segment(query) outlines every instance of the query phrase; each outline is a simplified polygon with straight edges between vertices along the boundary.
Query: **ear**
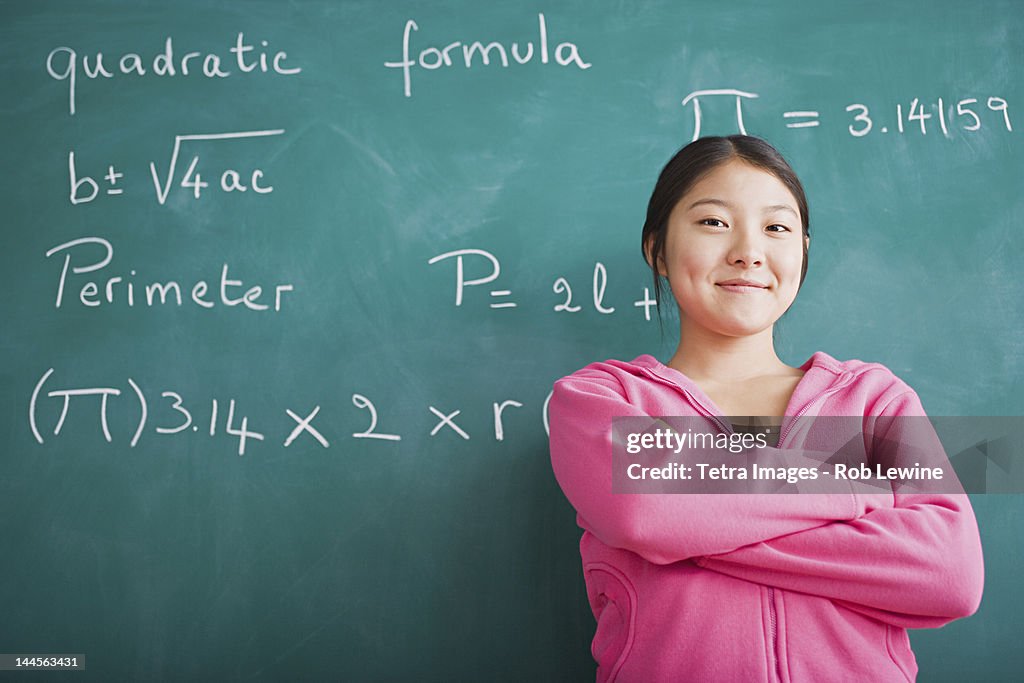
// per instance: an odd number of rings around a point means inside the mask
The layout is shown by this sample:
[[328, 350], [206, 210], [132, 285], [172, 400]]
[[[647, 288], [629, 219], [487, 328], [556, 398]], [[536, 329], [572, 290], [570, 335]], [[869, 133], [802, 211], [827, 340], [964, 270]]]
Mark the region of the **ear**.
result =
[[809, 235], [805, 235], [804, 238], [805, 246], [805, 250], [810, 248], [809, 247], [810, 237]]
[[[651, 249], [652, 245], [650, 239], [649, 239], [645, 246], [645, 259], [649, 266], [653, 267]], [[665, 267], [664, 258], [659, 255], [657, 267], [659, 275], [663, 276], [667, 278], [667, 270]]]

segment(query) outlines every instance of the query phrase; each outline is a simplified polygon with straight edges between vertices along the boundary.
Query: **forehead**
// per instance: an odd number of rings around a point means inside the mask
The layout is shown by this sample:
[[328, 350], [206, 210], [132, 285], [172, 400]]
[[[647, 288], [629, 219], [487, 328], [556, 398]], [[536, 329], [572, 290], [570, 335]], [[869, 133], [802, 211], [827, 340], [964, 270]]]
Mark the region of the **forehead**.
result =
[[732, 159], [715, 167], [694, 184], [680, 200], [680, 204], [686, 204], [682, 208], [686, 209], [695, 201], [708, 198], [724, 200], [731, 204], [755, 204], [759, 207], [785, 205], [797, 211], [797, 201], [786, 185], [773, 173], [737, 159]]

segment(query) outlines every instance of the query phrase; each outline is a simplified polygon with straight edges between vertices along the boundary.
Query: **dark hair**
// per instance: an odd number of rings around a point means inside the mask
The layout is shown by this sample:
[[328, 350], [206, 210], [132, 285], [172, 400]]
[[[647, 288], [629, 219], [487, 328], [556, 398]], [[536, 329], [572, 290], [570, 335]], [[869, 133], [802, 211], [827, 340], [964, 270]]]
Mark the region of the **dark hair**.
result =
[[[661, 171], [650, 199], [645, 223], [643, 227], [641, 246], [645, 261], [652, 267], [656, 303], [660, 325], [661, 321], [661, 276], [658, 270], [658, 262], [664, 251], [669, 217], [673, 209], [694, 184], [723, 163], [737, 159], [767, 171], [779, 179], [789, 190], [797, 202], [801, 216], [803, 236], [809, 236], [809, 224], [808, 205], [802, 185], [792, 168], [774, 147], [760, 138], [744, 135], [733, 135], [726, 137], [717, 136], [700, 138], [683, 147], [672, 157]], [[806, 241], [803, 239], [803, 262], [798, 290], [805, 278], [808, 264]], [[648, 245], [650, 245], [650, 260], [648, 260]]]

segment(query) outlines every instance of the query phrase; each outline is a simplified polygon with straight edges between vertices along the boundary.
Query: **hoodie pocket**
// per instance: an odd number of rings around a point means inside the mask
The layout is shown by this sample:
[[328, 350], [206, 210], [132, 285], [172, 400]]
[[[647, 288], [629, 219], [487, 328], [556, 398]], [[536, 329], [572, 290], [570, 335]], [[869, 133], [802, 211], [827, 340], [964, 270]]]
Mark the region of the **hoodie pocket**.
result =
[[588, 599], [598, 626], [591, 647], [592, 655], [600, 669], [599, 680], [614, 681], [629, 654], [635, 634], [636, 593], [628, 579], [622, 572], [607, 563], [595, 562], [584, 565]]

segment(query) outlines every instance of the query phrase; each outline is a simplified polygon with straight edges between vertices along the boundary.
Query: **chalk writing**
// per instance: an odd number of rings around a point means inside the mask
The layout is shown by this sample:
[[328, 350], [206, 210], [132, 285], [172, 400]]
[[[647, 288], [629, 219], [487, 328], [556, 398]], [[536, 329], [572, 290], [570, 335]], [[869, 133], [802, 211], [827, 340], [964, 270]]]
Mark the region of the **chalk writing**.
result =
[[[512, 43], [510, 50], [506, 50], [505, 46], [497, 42], [490, 42], [486, 46], [478, 41], [466, 44], [459, 41], [451, 42], [442, 48], [428, 47], [421, 50], [415, 58], [410, 57], [410, 32], [419, 30], [418, 24], [410, 18], [404, 27], [402, 47], [402, 60], [385, 62], [384, 67], [402, 69], [404, 78], [404, 97], [411, 97], [412, 68], [416, 67], [428, 70], [434, 70], [454, 66], [457, 58], [452, 57], [453, 50], [457, 55], [461, 51], [464, 65], [467, 69], [472, 67], [477, 54], [480, 54], [480, 62], [485, 66], [490, 65], [490, 54], [493, 49], [503, 68], [510, 66], [509, 52], [514, 62], [521, 65], [530, 62], [534, 56], [533, 42], [526, 42], [525, 53], [521, 51], [517, 42]], [[593, 65], [582, 60], [577, 44], [570, 42], [563, 42], [558, 44], [554, 51], [555, 62], [561, 66], [575, 65], [580, 70], [587, 70]], [[538, 14], [539, 32], [538, 38], [540, 61], [543, 65], [549, 63], [548, 32], [544, 14]]]
[[[455, 259], [455, 306], [462, 306], [466, 289], [496, 281], [501, 272], [500, 260], [492, 253], [484, 249], [468, 248], [447, 252], [431, 257], [426, 263], [433, 265], [449, 259]], [[596, 262], [594, 268], [592, 280], [592, 301], [595, 310], [602, 314], [610, 314], [615, 312], [614, 306], [605, 306], [604, 301], [608, 279], [607, 268], [600, 262]], [[555, 278], [552, 288], [554, 293], [564, 295], [564, 301], [554, 305], [553, 310], [557, 312], [578, 313], [582, 306], [572, 304], [572, 288], [570, 283], [564, 276]], [[485, 260], [489, 271], [481, 277], [467, 279], [465, 274], [466, 260], [472, 257], [478, 257], [473, 261]], [[643, 308], [645, 320], [651, 321], [650, 309], [657, 303], [650, 295], [649, 288], [643, 287], [644, 295], [642, 299], [633, 302], [634, 307]], [[519, 306], [514, 300], [488, 304], [491, 309], [512, 308]], [[511, 295], [511, 290], [494, 290], [489, 291], [491, 297], [503, 297]]]
[[[720, 96], [735, 98], [735, 110], [736, 124], [740, 133], [747, 134], [743, 117], [743, 100], [759, 98], [758, 94], [727, 88], [692, 91], [681, 101], [684, 108], [692, 103], [693, 119], [693, 130], [691, 141], [698, 139], [701, 135], [703, 116], [701, 101]], [[844, 111], [854, 115], [847, 128], [851, 136], [862, 137], [868, 134], [875, 124], [869, 107], [861, 103], [853, 103], [845, 107]], [[961, 122], [965, 131], [978, 131], [982, 125], [982, 119], [975, 110], [977, 98], [965, 98], [956, 103], [956, 120]], [[813, 110], [794, 110], [783, 112], [783, 119], [806, 119], [786, 123], [786, 128], [817, 128], [820, 124], [821, 112]], [[925, 103], [915, 97], [911, 102], [906, 117], [906, 123], [919, 122], [921, 136], [927, 134], [927, 121], [936, 115], [925, 111]], [[946, 106], [942, 97], [938, 97], [935, 105], [928, 105], [938, 114], [940, 130], [945, 138], [951, 138], [949, 121], [953, 119], [953, 105]], [[1008, 103], [1004, 98], [992, 96], [987, 99], [986, 106], [988, 110], [1002, 114], [1002, 120], [1007, 132], [1012, 132]], [[903, 103], [896, 103], [895, 108], [897, 129], [900, 134], [906, 133]], [[890, 128], [883, 125], [878, 131], [886, 134]]]
[[[248, 309], [258, 311], [269, 310], [270, 304], [259, 301], [264, 288], [259, 285], [250, 286], [241, 297], [233, 297], [234, 290], [243, 286], [242, 280], [230, 280], [228, 263], [223, 263], [217, 289], [218, 296], [212, 299], [206, 298], [209, 286], [206, 280], [198, 280], [191, 285], [188, 298], [183, 298], [181, 285], [175, 280], [150, 282], [142, 287], [145, 293], [144, 306], [166, 305], [170, 294], [170, 301], [180, 307], [187, 301], [205, 308], [212, 308], [218, 303], [224, 306], [231, 307], [242, 304]], [[56, 289], [55, 308], [61, 308], [64, 302], [64, 295], [69, 287], [68, 277], [106, 269], [114, 259], [113, 243], [101, 237], [89, 236], [62, 243], [53, 247], [46, 252], [46, 258], [63, 253], [64, 259]], [[78, 299], [82, 306], [91, 307], [116, 304], [131, 307], [136, 306], [134, 277], [137, 273], [133, 268], [129, 274], [110, 275], [101, 286], [96, 280], [87, 280], [78, 287]], [[281, 311], [283, 293], [293, 291], [293, 284], [274, 284], [273, 311]], [[83, 255], [83, 248], [90, 245], [101, 247], [100, 258], [88, 258]], [[155, 301], [159, 294], [159, 302]]]
[[[183, 77], [198, 75], [208, 78], [227, 78], [235, 73], [226, 67], [222, 69], [222, 57], [216, 53], [187, 52], [179, 58], [175, 58], [172, 37], [167, 37], [162, 51], [149, 60], [145, 60], [138, 53], [124, 53], [118, 58], [105, 61], [102, 51], [95, 53], [90, 66], [90, 55], [81, 55], [72, 47], [62, 46], [52, 49], [46, 60], [46, 70], [50, 77], [59, 81], [66, 81], [68, 86], [69, 113], [73, 116], [76, 111], [76, 87], [80, 73], [91, 81], [101, 77], [111, 79], [118, 75], [174, 77], [180, 72]], [[240, 32], [233, 47], [227, 50], [235, 56], [234, 63], [240, 73], [273, 74], [289, 76], [301, 73], [301, 68], [283, 66], [288, 54], [283, 51], [277, 51], [271, 56], [264, 50], [270, 45], [267, 40], [259, 41], [263, 49], [245, 43], [244, 34]], [[247, 59], [248, 52], [253, 52], [254, 62]]]
[[[169, 436], [181, 433], [199, 433], [199, 425], [196, 421], [199, 408], [175, 390], [162, 390], [159, 395], [165, 405], [154, 407], [151, 414], [150, 401], [141, 385], [131, 377], [126, 378], [130, 391], [108, 386], [45, 389], [56, 370], [51, 367], [44, 372], [35, 385], [29, 400], [29, 425], [35, 440], [40, 444], [47, 443], [47, 438], [40, 427], [40, 420], [52, 417], [52, 409], [47, 410], [43, 404], [47, 398], [60, 401], [60, 409], [54, 420], [51, 437], [60, 437], [72, 403], [99, 397], [98, 418], [104, 442], [115, 443], [107, 413], [114, 405], [137, 411], [138, 417], [127, 443], [134, 449], [146, 433]], [[244, 456], [248, 440], [266, 441], [266, 433], [251, 429], [249, 415], [236, 416], [236, 399], [229, 398], [227, 413], [222, 424], [220, 414], [220, 400], [214, 398], [209, 400], [205, 434], [215, 438], [223, 425], [224, 434], [237, 438], [237, 455]], [[284, 421], [288, 432], [281, 441], [283, 447], [288, 448], [301, 436], [312, 440], [325, 450], [332, 444], [312, 421], [320, 414], [321, 406], [317, 404], [302, 417], [300, 412], [287, 408], [283, 411], [290, 421]], [[432, 428], [424, 436], [428, 438], [456, 438], [467, 442], [473, 435], [456, 421], [462, 409], [444, 409], [428, 404], [425, 409], [437, 418]], [[352, 433], [351, 438], [401, 441], [402, 435], [394, 433], [377, 433], [378, 413], [372, 401], [363, 394], [352, 393], [352, 402], [357, 408], [369, 410], [370, 426], [365, 431]], [[523, 408], [525, 403], [512, 399], [506, 399], [490, 405], [494, 441], [504, 441], [506, 422], [505, 413], [508, 407]], [[543, 427], [548, 432], [548, 403], [553, 392], [549, 390], [540, 408]]]

